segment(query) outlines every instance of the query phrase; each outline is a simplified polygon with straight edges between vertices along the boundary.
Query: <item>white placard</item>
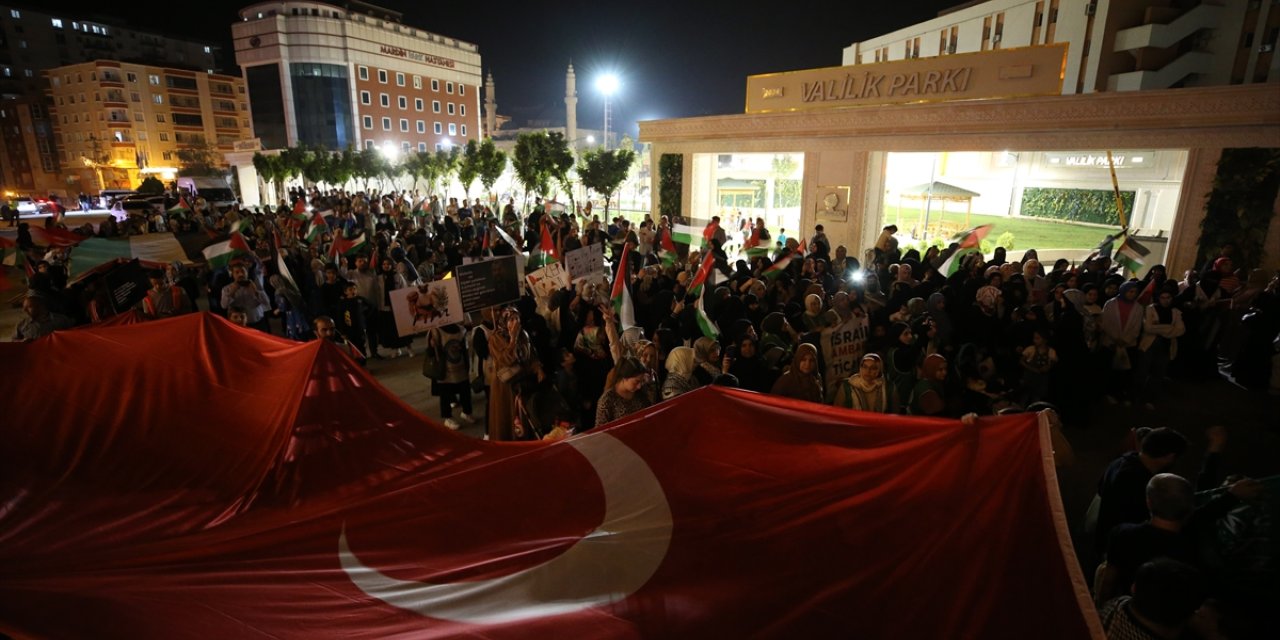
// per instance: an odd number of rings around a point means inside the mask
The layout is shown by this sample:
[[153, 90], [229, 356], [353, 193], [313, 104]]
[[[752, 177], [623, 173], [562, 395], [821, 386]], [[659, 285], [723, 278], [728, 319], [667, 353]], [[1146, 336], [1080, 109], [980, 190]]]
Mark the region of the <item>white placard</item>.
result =
[[569, 273], [561, 263], [553, 262], [527, 275], [526, 280], [536, 299], [541, 303], [547, 301], [556, 290], [569, 287], [570, 282]]
[[570, 251], [565, 254], [565, 264], [571, 279], [575, 282], [602, 273], [604, 269], [604, 257], [603, 246], [597, 243]]
[[398, 333], [402, 337], [409, 335], [423, 333], [434, 327], [463, 322], [464, 318], [457, 279], [435, 281], [390, 292], [391, 308]]

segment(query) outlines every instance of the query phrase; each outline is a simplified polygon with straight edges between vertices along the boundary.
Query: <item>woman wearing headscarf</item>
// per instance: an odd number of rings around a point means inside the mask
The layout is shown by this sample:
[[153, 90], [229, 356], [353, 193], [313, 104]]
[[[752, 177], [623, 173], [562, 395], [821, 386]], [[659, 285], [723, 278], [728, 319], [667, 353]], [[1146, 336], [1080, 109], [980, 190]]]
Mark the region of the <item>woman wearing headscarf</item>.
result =
[[1156, 297], [1156, 302], [1145, 309], [1142, 336], [1137, 346], [1141, 353], [1137, 378], [1137, 384], [1147, 409], [1155, 409], [1153, 403], [1167, 373], [1169, 364], [1177, 355], [1177, 338], [1185, 333], [1181, 311], [1173, 305], [1174, 291], [1168, 288], [1162, 288]]
[[817, 294], [811, 293], [805, 297], [805, 308], [802, 317], [803, 327], [806, 332], [818, 331], [824, 328], [823, 319], [823, 302], [821, 297]]
[[772, 386], [771, 393], [780, 396], [822, 404], [824, 395], [821, 377], [818, 371], [818, 354], [816, 346], [809, 343], [803, 343], [796, 347], [796, 352], [790, 366]]
[[401, 337], [396, 327], [391, 308], [391, 291], [406, 288], [411, 285], [406, 267], [413, 268], [406, 262], [396, 262], [390, 258], [384, 258], [380, 264], [379, 276], [382, 280], [382, 299], [376, 314], [378, 340], [384, 349], [395, 349], [395, 356], [413, 355], [410, 347], [411, 337]]
[[694, 375], [700, 386], [709, 384], [723, 373], [721, 366], [722, 362], [720, 345], [714, 339], [704, 336], [695, 340], [693, 347], [695, 354], [695, 364]]
[[786, 321], [784, 315], [780, 312], [773, 312], [765, 316], [761, 323], [761, 350], [766, 352], [769, 348], [777, 347], [790, 354], [794, 342], [794, 331]]
[[492, 360], [491, 374], [486, 378], [489, 386], [489, 401], [487, 417], [487, 439], [498, 441], [508, 440], [525, 435], [512, 433], [515, 414], [515, 386], [524, 377], [535, 373], [538, 366], [528, 337], [522, 327], [518, 311], [508, 307], [496, 316], [494, 329], [487, 334], [488, 355]]
[[944, 350], [951, 345], [953, 327], [950, 316], [947, 312], [947, 302], [945, 294], [941, 291], [930, 294], [926, 302], [926, 313], [933, 322], [936, 329], [935, 340], [940, 350]]
[[947, 405], [944, 386], [947, 373], [947, 359], [937, 353], [926, 357], [922, 366], [920, 378], [912, 392], [908, 406], [908, 413], [912, 415], [937, 416], [944, 414]]
[[892, 390], [883, 375], [883, 363], [877, 354], [865, 354], [862, 359], [857, 373], [842, 382], [838, 385], [833, 406], [878, 413], [891, 413], [894, 405]]
[[[898, 399], [908, 398], [917, 381], [916, 377], [917, 367], [921, 358], [920, 348], [916, 344], [916, 335], [906, 323], [898, 322], [891, 325], [886, 337], [890, 345], [885, 354], [885, 360], [881, 367], [881, 375], [892, 388], [891, 395]], [[888, 412], [899, 412], [901, 408], [897, 406], [890, 406]]]
[[731, 363], [728, 372], [738, 379], [740, 388], [763, 393], [767, 392], [773, 386], [773, 375], [761, 355], [756, 337], [750, 334], [743, 334], [736, 343], [736, 352], [731, 359]]
[[1101, 317], [1101, 346], [1108, 351], [1111, 358], [1111, 378], [1105, 398], [1110, 403], [1114, 403], [1118, 397], [1123, 399], [1127, 406], [1134, 382], [1133, 368], [1139, 355], [1138, 346], [1145, 314], [1141, 304], [1135, 302], [1142, 286], [1136, 281], [1128, 281], [1119, 288], [1117, 296], [1104, 305]]
[[700, 386], [694, 375], [695, 361], [694, 348], [679, 346], [671, 350], [665, 361], [666, 378], [661, 387], [661, 399], [665, 401], [694, 390]]

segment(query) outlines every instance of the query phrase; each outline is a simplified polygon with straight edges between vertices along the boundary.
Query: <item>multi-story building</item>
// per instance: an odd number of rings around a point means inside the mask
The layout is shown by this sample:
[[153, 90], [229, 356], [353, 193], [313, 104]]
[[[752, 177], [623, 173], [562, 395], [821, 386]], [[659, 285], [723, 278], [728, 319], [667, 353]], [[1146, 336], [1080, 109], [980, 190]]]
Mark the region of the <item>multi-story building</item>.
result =
[[217, 162], [224, 163], [222, 152], [231, 151], [237, 141], [252, 138], [245, 85], [240, 77], [106, 60], [53, 68], [45, 72], [59, 158], [68, 190], [94, 193], [103, 188], [127, 188], [136, 186], [145, 174], [158, 174], [163, 180], [171, 179], [178, 166], [178, 153], [181, 149], [208, 146]]
[[1062, 89], [1063, 94], [1270, 82], [1280, 81], [1280, 57], [1274, 54], [1280, 34], [1280, 4], [1271, 0], [980, 0], [943, 11], [936, 18], [847, 46], [843, 53], [843, 65], [852, 65], [1067, 42]]
[[254, 132], [267, 150], [303, 144], [339, 149], [349, 147], [409, 150], [433, 150], [479, 138], [482, 134], [480, 101], [481, 59], [477, 45], [402, 24], [400, 13], [356, 1], [336, 5], [305, 1], [271, 1], [251, 5], [241, 10], [241, 22], [232, 25], [236, 60], [242, 69], [248, 86]]
[[62, 155], [56, 145], [42, 73], [47, 69], [101, 59], [107, 59], [183, 68], [210, 73], [218, 71], [218, 47], [210, 43], [185, 40], [139, 30], [120, 24], [103, 22], [83, 14], [60, 12], [6, 4], [0, 6], [0, 110], [4, 124], [3, 148], [0, 152], [0, 184], [7, 190], [25, 193], [47, 193], [67, 186], [58, 181]]

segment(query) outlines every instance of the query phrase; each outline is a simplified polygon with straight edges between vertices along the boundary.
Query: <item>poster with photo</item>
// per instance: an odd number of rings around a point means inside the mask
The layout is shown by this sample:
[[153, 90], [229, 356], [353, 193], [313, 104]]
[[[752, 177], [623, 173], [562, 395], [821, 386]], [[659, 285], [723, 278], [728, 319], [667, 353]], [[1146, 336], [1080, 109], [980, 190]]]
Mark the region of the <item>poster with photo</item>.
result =
[[572, 281], [577, 282], [604, 272], [604, 253], [602, 244], [591, 244], [575, 250], [570, 251], [565, 254], [565, 264]]
[[464, 318], [462, 303], [457, 279], [446, 279], [404, 288], [390, 292], [391, 308], [398, 334], [402, 337], [425, 332], [434, 327], [463, 322]]

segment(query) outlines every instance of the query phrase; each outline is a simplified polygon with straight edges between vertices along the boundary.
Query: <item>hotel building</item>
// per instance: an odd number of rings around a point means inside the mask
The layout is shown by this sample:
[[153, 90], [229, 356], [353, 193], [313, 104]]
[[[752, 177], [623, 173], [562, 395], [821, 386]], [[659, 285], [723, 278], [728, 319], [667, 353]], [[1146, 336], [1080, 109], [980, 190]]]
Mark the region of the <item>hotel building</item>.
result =
[[314, 2], [276, 1], [253, 4], [240, 11], [241, 21], [232, 26], [236, 59], [246, 79], [254, 131], [265, 150], [300, 145], [317, 145], [336, 150], [351, 147], [411, 151], [435, 150], [482, 137], [480, 100], [481, 62], [478, 46], [403, 24], [398, 12], [354, 1], [339, 5]]

